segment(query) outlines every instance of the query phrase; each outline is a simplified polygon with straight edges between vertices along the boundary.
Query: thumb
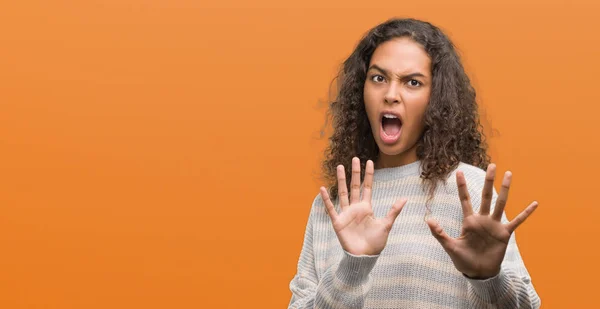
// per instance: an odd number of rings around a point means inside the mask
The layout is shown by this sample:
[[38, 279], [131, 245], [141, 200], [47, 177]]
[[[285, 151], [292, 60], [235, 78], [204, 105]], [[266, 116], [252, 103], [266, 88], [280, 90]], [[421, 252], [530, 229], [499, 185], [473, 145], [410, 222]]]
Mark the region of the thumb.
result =
[[402, 198], [397, 200], [389, 211], [385, 218], [386, 224], [389, 230], [392, 226], [398, 216], [405, 205], [407, 201], [407, 199], [406, 198]]
[[440, 243], [444, 249], [450, 248], [449, 247], [453, 240], [443, 229], [440, 225], [436, 220], [429, 218], [426, 222], [429, 227], [432, 234]]

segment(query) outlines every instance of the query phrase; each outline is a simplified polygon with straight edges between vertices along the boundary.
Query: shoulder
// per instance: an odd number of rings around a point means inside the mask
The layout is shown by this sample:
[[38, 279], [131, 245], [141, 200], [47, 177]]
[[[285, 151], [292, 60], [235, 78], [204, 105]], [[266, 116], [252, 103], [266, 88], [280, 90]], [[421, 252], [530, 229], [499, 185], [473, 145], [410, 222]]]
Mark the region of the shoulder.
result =
[[[318, 220], [320, 219], [328, 216], [326, 210], [325, 204], [320, 194], [321, 193], [317, 193], [315, 197], [313, 199], [309, 215], [311, 220]], [[338, 207], [337, 202], [334, 202], [334, 207], [335, 207], [337, 211], [339, 211]]]
[[315, 211], [324, 207], [324, 203], [320, 194], [321, 193], [317, 193], [314, 197], [312, 201], [311, 208], [311, 213]]
[[456, 174], [459, 170], [464, 174], [467, 185], [469, 189], [481, 190], [485, 182], [486, 171], [478, 167], [464, 162], [460, 162], [457, 168], [450, 173], [447, 180], [451, 183], [456, 184]]
[[[319, 191], [314, 197], [312, 203], [310, 210], [309, 220], [313, 222], [313, 224], [325, 224], [330, 225], [330, 217], [327, 211], [327, 208]], [[338, 214], [342, 211], [339, 204], [339, 200], [331, 200], [334, 208]]]
[[458, 167], [452, 172], [455, 176], [457, 171], [462, 171], [465, 176], [465, 179], [475, 182], [479, 181], [483, 183], [485, 179], [486, 173], [486, 171], [476, 166], [462, 162], [460, 162]]

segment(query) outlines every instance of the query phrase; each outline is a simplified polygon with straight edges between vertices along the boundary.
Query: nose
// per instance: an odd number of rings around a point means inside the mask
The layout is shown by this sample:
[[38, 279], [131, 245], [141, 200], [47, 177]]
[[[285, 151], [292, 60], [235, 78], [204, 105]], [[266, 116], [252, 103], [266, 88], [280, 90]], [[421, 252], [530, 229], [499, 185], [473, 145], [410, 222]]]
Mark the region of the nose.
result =
[[384, 99], [385, 103], [391, 104], [394, 103], [399, 103], [400, 101], [400, 96], [397, 88], [396, 83], [391, 83], [386, 92], [385, 91]]

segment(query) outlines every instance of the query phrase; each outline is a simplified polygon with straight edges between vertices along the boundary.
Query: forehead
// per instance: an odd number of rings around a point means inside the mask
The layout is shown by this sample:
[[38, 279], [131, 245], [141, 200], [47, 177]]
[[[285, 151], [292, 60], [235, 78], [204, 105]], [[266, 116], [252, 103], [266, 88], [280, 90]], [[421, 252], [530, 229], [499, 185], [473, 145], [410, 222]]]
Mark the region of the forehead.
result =
[[375, 50], [371, 58], [369, 66], [375, 64], [388, 70], [395, 73], [410, 73], [418, 71], [426, 75], [429, 75], [431, 62], [430, 58], [422, 46], [411, 39], [406, 37], [401, 38], [396, 38], [385, 42], [379, 45]]

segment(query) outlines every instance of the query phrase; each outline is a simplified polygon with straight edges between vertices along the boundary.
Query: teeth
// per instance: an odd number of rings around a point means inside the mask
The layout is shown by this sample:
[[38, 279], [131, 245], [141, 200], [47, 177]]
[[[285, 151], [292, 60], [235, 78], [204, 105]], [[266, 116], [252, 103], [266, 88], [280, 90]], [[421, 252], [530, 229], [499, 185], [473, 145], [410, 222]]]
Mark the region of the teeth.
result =
[[383, 117], [386, 118], [390, 119], [394, 119], [398, 118], [397, 116], [389, 114], [384, 114]]

